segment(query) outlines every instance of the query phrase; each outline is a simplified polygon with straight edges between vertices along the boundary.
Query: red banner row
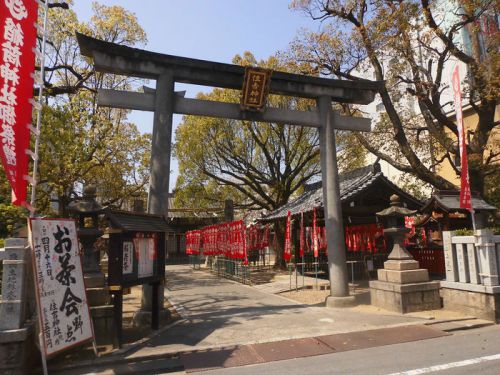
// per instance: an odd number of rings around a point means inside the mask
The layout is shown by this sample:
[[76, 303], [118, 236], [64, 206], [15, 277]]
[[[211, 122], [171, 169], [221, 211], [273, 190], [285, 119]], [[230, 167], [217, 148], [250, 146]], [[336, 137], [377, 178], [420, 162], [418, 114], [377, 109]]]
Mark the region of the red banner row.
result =
[[234, 221], [205, 227], [199, 230], [190, 231], [186, 232], [186, 254], [193, 255], [198, 255], [202, 253], [206, 256], [223, 255], [231, 259], [236, 259], [243, 260], [246, 264], [248, 261], [248, 251], [261, 250], [269, 245], [269, 227], [257, 225], [246, 227], [243, 221]]

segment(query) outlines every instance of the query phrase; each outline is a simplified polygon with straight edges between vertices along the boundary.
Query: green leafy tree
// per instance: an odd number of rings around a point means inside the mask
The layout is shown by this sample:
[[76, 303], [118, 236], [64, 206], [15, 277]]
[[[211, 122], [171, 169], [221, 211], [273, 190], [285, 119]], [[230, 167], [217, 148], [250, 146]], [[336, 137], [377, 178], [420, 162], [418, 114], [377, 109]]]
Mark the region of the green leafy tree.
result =
[[74, 11], [57, 8], [51, 9], [46, 80], [45, 84], [49, 98], [44, 109], [42, 127], [39, 174], [39, 184], [37, 190], [39, 212], [50, 213], [50, 201], [58, 201], [58, 215], [65, 216], [68, 203], [78, 194], [83, 184], [94, 183], [98, 188], [98, 195], [103, 204], [120, 206], [129, 196], [144, 193], [149, 177], [148, 169], [150, 148], [150, 135], [141, 135], [134, 124], [127, 122], [128, 111], [123, 110], [97, 107], [97, 90], [102, 88], [131, 90], [138, 81], [125, 77], [95, 73], [89, 60], [80, 55], [75, 36], [75, 30], [110, 42], [132, 46], [143, 46], [146, 42], [146, 36], [134, 14], [118, 6], [106, 6], [93, 2], [94, 14], [88, 23], [79, 23]]
[[[491, 1], [430, 2], [426, 0], [399, 1], [297, 0], [292, 2], [292, 7], [303, 11], [323, 23], [320, 32], [303, 32], [293, 45], [295, 56], [301, 64], [318, 73], [353, 80], [373, 79], [384, 82], [380, 95], [385, 111], [372, 135], [356, 135], [360, 142], [371, 152], [403, 172], [409, 173], [439, 189], [456, 188], [438, 173], [440, 164], [448, 160], [458, 175], [460, 171], [453, 162], [458, 155], [457, 138], [458, 132], [454, 119], [445, 114], [452, 109], [443, 94], [449, 79], [445, 72], [452, 60], [464, 63], [467, 67], [469, 76], [465, 86], [465, 105], [469, 105], [478, 118], [476, 127], [468, 132], [468, 147], [470, 176], [472, 189], [484, 194], [491, 179], [498, 175], [500, 168], [500, 153], [498, 147], [498, 122], [495, 118], [499, 89], [499, 36], [496, 18], [498, 3]], [[489, 20], [493, 33], [480, 32], [480, 20]], [[459, 41], [464, 34], [470, 37], [470, 47]], [[414, 114], [408, 103], [414, 103], [421, 115]], [[373, 73], [373, 78], [362, 75], [367, 71]], [[445, 9], [454, 4], [455, 9]]]
[[[26, 213], [24, 209], [10, 204], [11, 200], [11, 190], [7, 179], [4, 173], [0, 173], [0, 239], [8, 237], [13, 235], [16, 228], [21, 226], [25, 223], [26, 217]], [[0, 247], [3, 247], [1, 243]]]
[[[106, 6], [93, 2], [94, 13], [89, 22], [79, 22], [75, 13], [71, 8], [72, 0], [65, 3], [51, 4], [49, 13], [48, 38], [45, 65], [46, 74], [44, 84], [47, 97], [43, 110], [39, 159], [37, 194], [37, 210], [38, 214], [67, 216], [67, 204], [80, 192], [83, 184], [93, 183], [98, 186], [99, 199], [106, 205], [119, 206], [132, 195], [144, 195], [149, 179], [150, 134], [142, 135], [134, 124], [127, 122], [128, 111], [97, 107], [97, 90], [101, 88], [130, 90], [143, 81], [117, 76], [99, 74], [94, 71], [90, 60], [81, 56], [75, 36], [76, 31], [111, 42], [133, 46], [143, 46], [147, 41], [145, 33], [134, 14], [118, 6]], [[0, 201], [0, 232], [10, 234], [16, 217], [21, 221], [25, 216], [24, 211], [10, 206], [10, 195], [7, 184], [2, 190]], [[59, 209], [54, 213], [50, 205], [56, 201]]]

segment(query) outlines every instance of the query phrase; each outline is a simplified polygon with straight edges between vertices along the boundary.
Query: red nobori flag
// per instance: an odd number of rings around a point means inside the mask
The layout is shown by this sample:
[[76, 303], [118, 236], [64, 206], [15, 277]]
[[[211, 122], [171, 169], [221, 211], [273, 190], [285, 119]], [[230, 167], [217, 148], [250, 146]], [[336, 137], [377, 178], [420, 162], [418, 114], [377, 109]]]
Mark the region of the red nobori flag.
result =
[[36, 0], [0, 0], [0, 7], [0, 155], [5, 172], [12, 189], [12, 204], [21, 205], [26, 201], [27, 190], [28, 156], [26, 152], [29, 148], [30, 138], [29, 124], [32, 118], [32, 104], [33, 90], [35, 63], [36, 30], [35, 25], [38, 15], [38, 7]]
[[304, 255], [305, 238], [304, 237], [304, 223], [303, 212], [301, 212], [301, 216], [300, 231], [300, 256], [303, 257]]
[[459, 69], [457, 64], [454, 69], [452, 75], [452, 84], [455, 110], [456, 114], [459, 137], [459, 149], [461, 161], [461, 178], [460, 201], [460, 207], [471, 210], [472, 208], [471, 199], [471, 195], [469, 179], [468, 163], [466, 145], [464, 123], [463, 125], [462, 102]]
[[285, 262], [289, 262], [291, 258], [291, 235], [290, 231], [291, 223], [291, 214], [289, 210], [287, 214], [286, 229], [285, 236], [284, 257]]
[[312, 244], [314, 256], [316, 258], [318, 258], [319, 252], [319, 248], [317, 232], [317, 223], [316, 212], [316, 208], [313, 208], [313, 220], [312, 239]]

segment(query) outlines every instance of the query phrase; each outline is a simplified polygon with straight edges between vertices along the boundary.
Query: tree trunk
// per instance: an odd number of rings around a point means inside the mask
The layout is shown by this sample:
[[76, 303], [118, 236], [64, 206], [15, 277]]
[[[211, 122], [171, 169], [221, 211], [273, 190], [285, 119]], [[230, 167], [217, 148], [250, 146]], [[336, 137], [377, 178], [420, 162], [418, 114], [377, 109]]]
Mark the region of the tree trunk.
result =
[[58, 213], [59, 217], [64, 218], [68, 217], [69, 216], [68, 214], [67, 207], [69, 202], [68, 198], [64, 195], [60, 195], [59, 197], [58, 195]]
[[472, 192], [477, 192], [483, 197], [485, 192], [485, 188], [483, 170], [482, 161], [483, 155], [480, 153], [471, 153], [468, 155], [469, 173], [469, 177], [470, 187]]

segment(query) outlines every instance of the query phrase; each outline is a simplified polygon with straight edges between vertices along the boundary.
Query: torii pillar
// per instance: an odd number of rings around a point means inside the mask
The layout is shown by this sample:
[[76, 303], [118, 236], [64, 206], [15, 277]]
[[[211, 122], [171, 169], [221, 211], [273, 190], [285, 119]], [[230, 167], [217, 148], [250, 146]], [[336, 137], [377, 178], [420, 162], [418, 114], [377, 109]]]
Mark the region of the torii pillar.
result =
[[[156, 82], [155, 105], [153, 124], [150, 171], [150, 187], [148, 197], [147, 212], [153, 214], [163, 215], [167, 218], [169, 199], [170, 164], [171, 154], [171, 143], [173, 121], [174, 91], [175, 82], [173, 78], [173, 74], [169, 72], [165, 72], [159, 76]], [[142, 286], [141, 309], [134, 316], [134, 320], [140, 324], [146, 324], [151, 317], [152, 305], [153, 301], [152, 294], [154, 289], [151, 285], [145, 284]], [[171, 313], [164, 308], [164, 285], [163, 283], [158, 286], [158, 300], [160, 304], [160, 316], [163, 317]]]
[[336, 152], [335, 127], [335, 118], [339, 117], [337, 113], [332, 111], [332, 99], [327, 96], [323, 96], [317, 99], [317, 106], [319, 110], [321, 125], [319, 129], [320, 143], [320, 150], [323, 196], [323, 202], [328, 254], [328, 263], [330, 286], [330, 294], [325, 301], [327, 306], [332, 307], [345, 307], [355, 304], [354, 296], [349, 295], [343, 220], [340, 193], [340, 185]]

